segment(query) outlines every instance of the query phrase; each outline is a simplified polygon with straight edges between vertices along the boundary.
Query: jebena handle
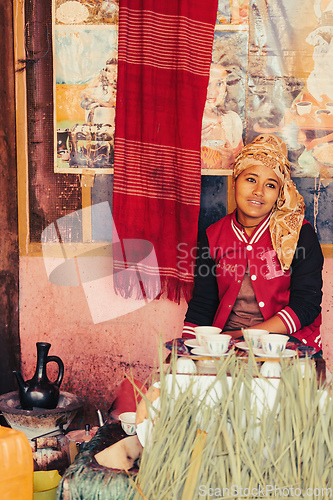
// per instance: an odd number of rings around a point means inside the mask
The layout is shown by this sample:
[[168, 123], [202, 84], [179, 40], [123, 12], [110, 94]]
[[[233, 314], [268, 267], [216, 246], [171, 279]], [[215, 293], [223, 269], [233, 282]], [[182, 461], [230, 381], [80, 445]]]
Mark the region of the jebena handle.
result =
[[57, 380], [54, 382], [59, 388], [62, 381], [64, 373], [64, 365], [61, 359], [57, 356], [48, 356], [46, 359], [46, 363], [50, 362], [52, 361], [57, 363], [58, 365], [59, 370]]

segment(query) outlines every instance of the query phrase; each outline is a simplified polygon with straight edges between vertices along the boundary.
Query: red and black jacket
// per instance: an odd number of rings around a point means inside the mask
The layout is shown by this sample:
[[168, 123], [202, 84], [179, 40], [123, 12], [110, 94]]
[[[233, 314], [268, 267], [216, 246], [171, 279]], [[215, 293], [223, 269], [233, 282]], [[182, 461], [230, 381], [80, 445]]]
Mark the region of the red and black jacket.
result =
[[255, 295], [264, 321], [275, 315], [279, 316], [285, 325], [289, 334], [308, 346], [315, 347], [318, 352], [321, 348], [321, 339], [319, 327], [321, 322], [322, 278], [323, 257], [316, 233], [308, 222], [304, 221], [290, 270], [283, 272], [272, 245], [269, 229], [270, 216], [263, 220], [250, 237], [242, 229], [233, 212], [209, 227], [206, 231], [198, 249], [194, 291], [186, 313], [184, 334], [192, 332], [190, 327], [198, 325], [214, 325], [223, 329], [237, 298], [246, 269], [248, 269]]

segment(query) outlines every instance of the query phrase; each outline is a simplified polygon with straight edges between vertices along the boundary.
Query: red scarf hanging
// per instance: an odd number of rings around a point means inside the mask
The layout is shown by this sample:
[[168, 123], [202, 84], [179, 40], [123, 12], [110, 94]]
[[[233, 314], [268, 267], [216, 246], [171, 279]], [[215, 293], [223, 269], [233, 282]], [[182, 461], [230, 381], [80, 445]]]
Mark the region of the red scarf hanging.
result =
[[120, 0], [118, 56], [118, 67], [113, 202], [114, 234], [115, 290], [125, 297], [132, 296], [154, 298], [159, 293], [166, 293], [169, 300], [178, 301], [182, 295], [189, 299], [192, 290], [201, 186], [200, 158], [201, 124], [208, 83], [217, 6], [217, 0], [142, 0]]

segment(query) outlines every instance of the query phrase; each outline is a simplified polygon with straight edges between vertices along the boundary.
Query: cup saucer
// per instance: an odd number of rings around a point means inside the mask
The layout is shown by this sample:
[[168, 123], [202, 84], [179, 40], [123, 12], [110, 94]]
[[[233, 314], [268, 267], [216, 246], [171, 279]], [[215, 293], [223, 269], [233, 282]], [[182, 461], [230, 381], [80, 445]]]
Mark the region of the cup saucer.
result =
[[192, 354], [196, 356], [219, 357], [218, 358], [227, 356], [228, 355], [230, 351], [225, 352], [227, 353], [219, 354], [214, 354], [208, 351], [209, 350], [202, 346], [196, 348], [191, 351], [191, 355]]
[[242, 342], [237, 342], [235, 343], [235, 347], [242, 350], [249, 351], [249, 345], [244, 341], [240, 341]]
[[196, 348], [200, 347], [200, 345], [198, 341], [196, 340], [198, 339], [189, 339], [184, 342], [185, 347], [186, 346], [192, 348]]
[[[265, 353], [263, 349], [253, 348], [253, 352], [255, 356], [263, 357], [266, 358], [279, 359], [281, 355], [277, 354], [273, 354], [271, 353], [269, 354]], [[297, 356], [297, 351], [290, 349], [285, 349], [281, 354], [282, 359], [283, 358], [290, 358], [296, 356]]]

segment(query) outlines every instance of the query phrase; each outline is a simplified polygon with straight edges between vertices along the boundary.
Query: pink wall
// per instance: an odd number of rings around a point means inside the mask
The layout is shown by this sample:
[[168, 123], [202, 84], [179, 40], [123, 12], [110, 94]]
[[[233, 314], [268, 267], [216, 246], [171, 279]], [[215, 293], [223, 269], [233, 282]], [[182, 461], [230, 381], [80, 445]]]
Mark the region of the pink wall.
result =
[[[131, 366], [133, 376], [143, 381], [150, 375], [158, 359], [157, 348], [159, 335], [163, 336], [164, 341], [181, 336], [182, 325], [187, 303], [175, 304], [166, 299], [156, 300], [133, 312], [103, 323], [93, 324], [86, 298], [81, 287], [64, 287], [52, 285], [48, 280], [42, 257], [23, 257], [20, 262], [20, 328], [22, 355], [22, 370], [25, 378], [29, 378], [33, 375], [36, 363], [36, 341], [46, 341], [51, 343], [50, 354], [61, 357], [65, 365], [65, 373], [62, 389], [82, 396], [87, 403], [89, 410], [84, 417], [91, 423], [98, 423], [91, 420], [96, 417], [95, 411], [98, 407], [105, 414], [115, 396], [116, 389], [126, 374], [131, 375]], [[323, 314], [324, 321], [322, 330], [324, 353], [329, 366], [333, 367], [333, 331], [331, 327], [333, 320], [332, 298], [333, 294], [333, 259], [326, 259], [324, 271], [324, 291]]]
[[323, 350], [327, 365], [331, 372], [333, 372], [333, 327], [332, 329], [333, 321], [333, 258], [326, 258], [324, 263], [323, 278], [324, 283], [323, 294], [322, 312], [323, 316], [323, 324], [321, 328], [323, 343]]
[[[33, 375], [36, 363], [36, 342], [41, 341], [51, 342], [50, 355], [57, 355], [64, 361], [65, 372], [62, 390], [71, 392], [83, 397], [93, 412], [99, 407], [105, 415], [114, 397], [116, 389], [126, 374], [131, 375], [131, 366], [134, 377], [144, 382], [158, 362], [158, 347], [159, 335], [163, 336], [164, 341], [180, 336], [187, 303], [178, 305], [166, 300], [156, 300], [133, 312], [102, 323], [93, 324], [87, 301], [81, 286], [75, 287], [64, 287], [52, 285], [48, 280], [42, 257], [23, 257], [20, 262], [20, 327], [22, 358], [22, 369], [25, 380]], [[90, 419], [92, 411], [88, 411]]]

